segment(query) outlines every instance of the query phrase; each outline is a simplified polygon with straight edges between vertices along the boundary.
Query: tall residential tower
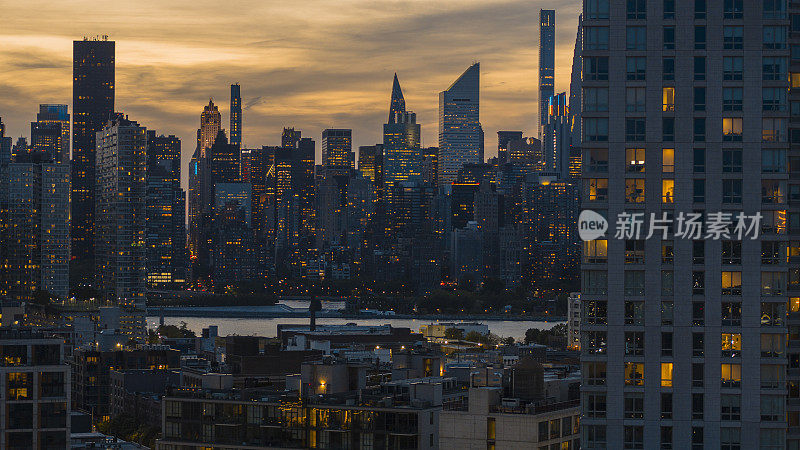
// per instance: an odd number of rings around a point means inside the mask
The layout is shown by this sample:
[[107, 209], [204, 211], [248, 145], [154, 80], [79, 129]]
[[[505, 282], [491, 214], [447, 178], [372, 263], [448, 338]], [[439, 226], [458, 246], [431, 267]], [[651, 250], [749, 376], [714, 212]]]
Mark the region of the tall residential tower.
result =
[[[609, 219], [606, 236], [584, 243], [581, 298], [582, 448], [766, 449], [797, 448], [797, 441], [787, 443], [787, 384], [792, 406], [798, 391], [786, 378], [796, 372], [797, 357], [787, 359], [786, 307], [798, 311], [798, 283], [788, 266], [798, 245], [788, 239], [799, 227], [787, 210], [793, 206], [785, 190], [795, 177], [789, 170], [789, 42], [787, 1], [711, 1], [681, 0], [658, 2], [610, 0], [586, 0], [584, 9], [582, 142], [584, 194], [581, 206]], [[639, 217], [645, 221], [641, 233], [624, 232]], [[788, 341], [797, 341], [790, 330]]]

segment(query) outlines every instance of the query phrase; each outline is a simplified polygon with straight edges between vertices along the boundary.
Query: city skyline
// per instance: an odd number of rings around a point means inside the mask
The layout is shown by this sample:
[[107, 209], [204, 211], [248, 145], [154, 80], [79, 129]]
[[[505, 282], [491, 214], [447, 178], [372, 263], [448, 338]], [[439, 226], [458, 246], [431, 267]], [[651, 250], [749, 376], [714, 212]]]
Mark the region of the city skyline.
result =
[[[235, 30], [248, 29], [247, 24], [268, 21], [273, 12], [292, 18], [298, 26], [251, 27], [254, 32], [232, 37], [225, 25], [234, 19], [232, 13], [201, 4], [176, 16], [180, 6], [152, 5], [146, 14], [89, 13], [93, 2], [83, 2], [64, 10], [54, 5], [32, 18], [30, 4], [9, 4], [9, 16], [28, 15], [25, 24], [12, 24], [0, 33], [0, 62], [10, 69], [0, 76], [0, 90], [5, 101], [0, 113], [12, 137], [25, 135], [39, 103], [69, 103], [71, 84], [71, 42], [93, 34], [106, 34], [117, 43], [117, 109], [158, 133], [175, 134], [183, 141], [182, 164], [186, 168], [194, 148], [197, 117], [212, 96], [228, 123], [229, 84], [237, 82], [242, 86], [244, 147], [276, 146], [283, 126], [293, 126], [319, 141], [324, 128], [353, 128], [353, 147], [379, 144], [394, 71], [401, 77], [407, 101], [415, 105], [424, 146], [437, 146], [437, 93], [446, 88], [458, 74], [475, 61], [482, 62], [482, 120], [486, 135], [487, 157], [494, 156], [496, 130], [521, 129], [531, 136], [536, 132], [538, 8], [558, 7], [561, 26], [557, 31], [557, 78], [566, 82], [570, 66], [579, 2], [539, 2], [503, 1], [481, 6], [478, 2], [444, 2], [434, 6], [413, 2], [415, 9], [392, 3], [380, 11], [358, 0], [325, 22], [326, 1], [289, 10], [279, 5], [240, 5], [252, 11]], [[314, 37], [327, 32], [332, 26], [348, 30], [322, 44]], [[173, 26], [163, 31], [163, 19], [169, 17]], [[74, 21], [63, 21], [64, 14], [81, 18]], [[557, 91], [567, 90], [566, 83], [557, 83]], [[398, 29], [403, 29], [406, 39], [397, 38]], [[42, 29], [52, 30], [43, 37]], [[462, 27], [465, 21], [475, 26]]]

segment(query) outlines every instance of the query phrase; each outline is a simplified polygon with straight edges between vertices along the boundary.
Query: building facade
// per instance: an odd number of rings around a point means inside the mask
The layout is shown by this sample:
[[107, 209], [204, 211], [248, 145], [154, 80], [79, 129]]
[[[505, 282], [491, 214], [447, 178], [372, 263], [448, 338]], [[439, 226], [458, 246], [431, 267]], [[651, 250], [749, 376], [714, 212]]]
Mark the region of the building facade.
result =
[[78, 278], [84, 278], [89, 274], [94, 263], [94, 228], [96, 168], [95, 154], [97, 133], [102, 130], [113, 113], [115, 97], [115, 42], [104, 39], [73, 41], [73, 125], [71, 205], [71, 230], [73, 265]]
[[96, 227], [95, 239], [96, 261], [96, 278], [104, 299], [116, 305], [144, 308], [146, 281], [146, 254], [147, 130], [135, 122], [119, 116], [108, 122], [103, 130], [97, 133]]
[[187, 280], [186, 226], [185, 222], [186, 196], [181, 186], [181, 140], [174, 136], [156, 135], [155, 131], [149, 130], [147, 136], [146, 248], [147, 282], [148, 287], [158, 289], [172, 289], [181, 287]]
[[0, 332], [0, 352], [2, 352], [4, 364], [0, 369], [0, 385], [3, 393], [0, 414], [0, 447], [10, 449], [25, 449], [42, 448], [53, 449], [70, 447], [70, 406], [71, 396], [69, 367], [64, 363], [62, 340], [28, 330], [12, 329], [5, 329]]
[[439, 93], [439, 142], [438, 165], [438, 181], [440, 185], [448, 185], [455, 181], [459, 170], [467, 163], [483, 163], [483, 131], [480, 123], [479, 106], [480, 82], [480, 63], [474, 63], [446, 90]]
[[543, 135], [543, 128], [547, 124], [549, 103], [550, 97], [554, 96], [555, 76], [555, 10], [550, 10], [540, 9], [540, 16], [539, 57], [539, 136], [541, 139]]
[[323, 169], [326, 175], [349, 175], [351, 171], [355, 169], [355, 155], [352, 149], [352, 130], [348, 129], [325, 129], [322, 135], [322, 163]]
[[[604, 214], [613, 229], [622, 212], [667, 217], [675, 226], [650, 238], [616, 239], [611, 229], [605, 238], [584, 243], [581, 302], [582, 415], [582, 448], [780, 448], [786, 447], [786, 339], [785, 306], [787, 302], [787, 199], [782, 193], [787, 181], [789, 59], [787, 2], [715, 2], [680, 0], [672, 2], [625, 2], [617, 0], [589, 0], [584, 7], [582, 143], [584, 192], [583, 207]], [[708, 236], [709, 225], [719, 213], [762, 215], [757, 237], [729, 235]], [[702, 234], [682, 233], [687, 215], [701, 214]]]

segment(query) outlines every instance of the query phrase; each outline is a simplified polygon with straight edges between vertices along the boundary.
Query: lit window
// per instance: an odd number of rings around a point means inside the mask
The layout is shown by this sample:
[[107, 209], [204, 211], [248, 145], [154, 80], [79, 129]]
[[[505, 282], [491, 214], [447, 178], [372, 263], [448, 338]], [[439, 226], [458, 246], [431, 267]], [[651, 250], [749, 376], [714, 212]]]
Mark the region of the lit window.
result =
[[723, 118], [723, 140], [728, 141], [742, 141], [743, 118]]
[[625, 384], [633, 386], [642, 386], [644, 382], [643, 377], [644, 367], [644, 363], [625, 363]]
[[675, 111], [675, 87], [664, 87], [662, 90], [662, 101], [663, 111], [667, 112], [668, 111]]
[[737, 333], [721, 333], [721, 348], [723, 357], [735, 357], [741, 355], [741, 334]]
[[662, 203], [674, 203], [674, 179], [663, 179], [662, 182]]
[[626, 151], [626, 172], [635, 172], [640, 173], [645, 171], [645, 148], [627, 148]]
[[661, 363], [661, 387], [672, 387], [673, 380], [672, 375], [673, 377], [673, 363]]
[[722, 387], [739, 387], [741, 383], [741, 364], [721, 364], [721, 377]]

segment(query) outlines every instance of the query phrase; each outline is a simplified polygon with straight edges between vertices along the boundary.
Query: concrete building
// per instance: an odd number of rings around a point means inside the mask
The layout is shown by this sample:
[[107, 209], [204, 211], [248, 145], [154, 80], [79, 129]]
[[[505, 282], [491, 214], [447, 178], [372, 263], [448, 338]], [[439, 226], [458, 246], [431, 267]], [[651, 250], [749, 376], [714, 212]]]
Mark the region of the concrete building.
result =
[[68, 105], [58, 104], [40, 104], [36, 122], [31, 123], [31, 148], [32, 152], [44, 152], [48, 154], [48, 159], [54, 162], [63, 163], [70, 161], [70, 116], [68, 112]]
[[156, 135], [155, 131], [149, 130], [147, 134], [147, 176], [146, 221], [146, 245], [147, 287], [154, 289], [174, 289], [182, 287], [187, 280], [188, 258], [186, 244], [186, 193], [181, 187], [181, 140], [174, 136]]
[[[162, 438], [157, 441], [156, 448], [161, 450], [174, 449], [199, 450], [214, 445], [234, 449], [263, 448], [411, 448], [429, 450], [439, 448], [439, 416], [444, 395], [444, 383], [439, 380], [421, 380], [417, 382], [365, 389], [357, 394], [353, 392], [335, 395], [317, 395], [302, 401], [297, 397], [257, 392], [218, 392], [190, 390], [176, 392], [164, 399], [163, 412]], [[196, 419], [203, 414], [203, 424]]]
[[[789, 300], [787, 308], [788, 317], [787, 324], [789, 332], [787, 343], [787, 357], [788, 363], [786, 381], [789, 388], [787, 394], [787, 422], [788, 426], [786, 448], [791, 449], [800, 449], [800, 392], [793, 386], [800, 386], [800, 350], [800, 292], [800, 280], [794, 275], [800, 273], [800, 252], [800, 226], [795, 222], [790, 222], [787, 235], [789, 240], [788, 257], [788, 271], [790, 280], [788, 284]], [[790, 146], [788, 153], [789, 161], [797, 161], [800, 154], [800, 123], [793, 119], [797, 113], [795, 109], [789, 122], [788, 131]], [[800, 99], [800, 85], [796, 81], [796, 74], [800, 73], [800, 61], [796, 54], [789, 59], [789, 73], [793, 74], [788, 96], [789, 104], [797, 104]], [[789, 217], [800, 217], [800, 204], [796, 195], [790, 194], [787, 208]], [[788, 192], [798, 192], [800, 188], [800, 173], [792, 168], [789, 173]], [[796, 18], [800, 13], [800, 5], [796, 2], [789, 2], [789, 17]], [[796, 48], [798, 43], [797, 29], [793, 27], [790, 33], [790, 48]], [[778, 97], [777, 109], [785, 108], [786, 104], [779, 92]], [[766, 11], [777, 17], [785, 18], [785, 14], [779, 9], [773, 12]], [[778, 6], [783, 5], [779, 1]]]
[[4, 363], [0, 369], [0, 386], [4, 395], [0, 399], [2, 406], [0, 410], [0, 448], [10, 449], [57, 448], [70, 448], [70, 371], [63, 358], [63, 341], [28, 329], [0, 329], [0, 351]]
[[144, 369], [157, 370], [176, 369], [180, 368], [180, 352], [164, 346], [142, 346], [133, 350], [120, 347], [116, 349], [107, 351], [98, 350], [90, 347], [75, 349], [70, 361], [72, 380], [72, 404], [74, 408], [90, 412], [95, 421], [107, 420], [110, 416], [112, 386], [111, 372]]
[[786, 351], [787, 258], [780, 256], [787, 245], [786, 197], [779, 193], [790, 177], [787, 167], [789, 109], [785, 95], [790, 87], [787, 2], [713, 2], [686, 0], [655, 2], [592, 0], [584, 4], [582, 143], [584, 188], [583, 207], [602, 213], [613, 225], [624, 211], [673, 219], [699, 211], [708, 230], [713, 213], [762, 215], [758, 238], [729, 236], [718, 239], [680, 235], [677, 228], [649, 239], [616, 239], [610, 231], [607, 241], [595, 240], [608, 255], [600, 258], [592, 245], [585, 245], [581, 296], [582, 448], [783, 448], [787, 446]]
[[14, 162], [0, 169], [1, 203], [5, 204], [0, 221], [5, 232], [0, 234], [0, 243], [4, 249], [0, 252], [0, 292], [14, 299], [31, 301], [38, 291], [45, 291], [59, 299], [67, 299], [69, 291], [70, 234], [70, 163], [61, 164], [46, 160], [34, 161], [22, 155], [15, 160], [28, 162]]
[[528, 407], [519, 405], [516, 401], [502, 398], [502, 387], [474, 387], [469, 390], [469, 401], [467, 411], [443, 411], [440, 415], [440, 450], [526, 449], [535, 450], [556, 448], [573, 450], [579, 448], [579, 424], [580, 408], [577, 400]]
[[103, 130], [97, 133], [96, 203], [95, 220], [95, 256], [98, 287], [106, 301], [122, 306], [143, 308], [145, 300], [146, 262], [146, 245], [147, 130], [136, 122], [119, 116], [108, 122]]
[[567, 347], [573, 349], [580, 350], [580, 329], [582, 310], [581, 312], [580, 292], [571, 292], [568, 298], [568, 302], [567, 325], [568, 329], [567, 334]]

